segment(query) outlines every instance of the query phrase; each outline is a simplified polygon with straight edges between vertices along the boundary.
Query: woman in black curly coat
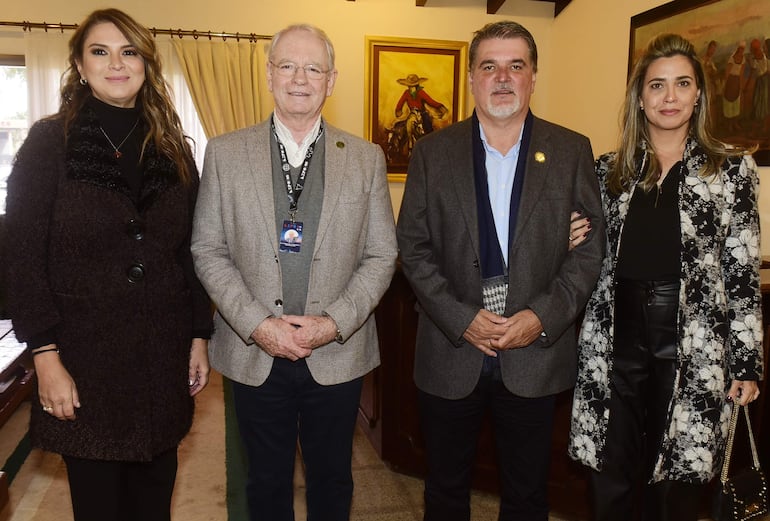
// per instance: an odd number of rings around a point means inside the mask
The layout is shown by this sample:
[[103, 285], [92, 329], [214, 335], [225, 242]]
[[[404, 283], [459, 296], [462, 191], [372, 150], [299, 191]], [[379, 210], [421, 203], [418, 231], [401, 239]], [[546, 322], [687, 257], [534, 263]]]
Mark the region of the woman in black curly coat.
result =
[[31, 348], [38, 380], [37, 405], [32, 411], [30, 432], [33, 446], [62, 454], [67, 466], [75, 520], [168, 520], [177, 465], [176, 450], [192, 423], [193, 396], [208, 384], [207, 339], [211, 332], [209, 301], [194, 273], [189, 247], [192, 217], [198, 185], [197, 172], [161, 72], [153, 37], [147, 30], [120, 10], [106, 9], [89, 14], [70, 40], [70, 66], [63, 80], [60, 112], [35, 124], [19, 152], [8, 184], [7, 225], [9, 309], [18, 338]]

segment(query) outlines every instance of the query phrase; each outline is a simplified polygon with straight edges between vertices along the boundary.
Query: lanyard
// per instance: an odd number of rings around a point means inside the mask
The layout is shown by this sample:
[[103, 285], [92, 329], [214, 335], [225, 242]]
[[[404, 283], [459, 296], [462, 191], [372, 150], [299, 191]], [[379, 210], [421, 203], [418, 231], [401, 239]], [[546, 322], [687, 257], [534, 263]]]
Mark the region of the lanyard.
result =
[[281, 167], [284, 175], [285, 185], [289, 202], [289, 213], [292, 223], [295, 219], [299, 199], [304, 188], [306, 178], [309, 168], [310, 161], [313, 155], [315, 146], [323, 133], [324, 127], [322, 121], [315, 139], [309, 146], [300, 170], [296, 183], [292, 184], [290, 172], [291, 167], [289, 163], [285, 147], [282, 143], [276, 131], [274, 122], [271, 118], [271, 129], [278, 145], [280, 153]]

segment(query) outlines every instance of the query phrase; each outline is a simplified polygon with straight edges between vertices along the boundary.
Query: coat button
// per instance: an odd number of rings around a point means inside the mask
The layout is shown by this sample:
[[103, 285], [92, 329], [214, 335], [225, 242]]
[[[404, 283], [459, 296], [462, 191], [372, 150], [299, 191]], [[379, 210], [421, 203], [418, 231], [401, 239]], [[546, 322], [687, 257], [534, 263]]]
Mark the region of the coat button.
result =
[[141, 220], [135, 219], [130, 219], [126, 226], [126, 232], [128, 236], [133, 238], [137, 240], [142, 240], [144, 236], [145, 229], [145, 225]]
[[277, 306], [282, 306], [283, 304], [282, 300], [280, 299], [276, 299], [274, 303]]
[[478, 260], [474, 260], [473, 262], [473, 266], [474, 268], [478, 268], [479, 266], [479, 262]]
[[127, 271], [127, 275], [129, 282], [134, 283], [141, 281], [145, 275], [145, 269], [144, 265], [140, 262], [136, 262], [129, 267]]

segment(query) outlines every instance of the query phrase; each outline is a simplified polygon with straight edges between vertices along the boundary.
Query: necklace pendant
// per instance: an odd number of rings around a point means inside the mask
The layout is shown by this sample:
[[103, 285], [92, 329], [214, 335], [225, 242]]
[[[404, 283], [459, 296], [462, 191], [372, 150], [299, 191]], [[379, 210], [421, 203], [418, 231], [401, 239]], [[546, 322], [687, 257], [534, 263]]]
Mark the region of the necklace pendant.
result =
[[123, 154], [118, 150], [116, 150], [114, 154], [114, 157], [117, 159], [121, 158]]

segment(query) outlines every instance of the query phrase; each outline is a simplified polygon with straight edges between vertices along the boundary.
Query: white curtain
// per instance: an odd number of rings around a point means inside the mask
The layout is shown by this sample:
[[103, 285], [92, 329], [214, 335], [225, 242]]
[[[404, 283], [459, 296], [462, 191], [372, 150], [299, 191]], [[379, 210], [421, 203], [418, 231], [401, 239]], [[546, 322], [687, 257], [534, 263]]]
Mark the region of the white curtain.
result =
[[[60, 89], [62, 76], [68, 66], [68, 43], [71, 33], [43, 32], [25, 33], [25, 61], [27, 72], [27, 77], [29, 108], [28, 115], [30, 124], [41, 118], [58, 111], [60, 103]], [[207, 141], [194, 107], [192, 99], [170, 39], [159, 37], [156, 40], [163, 67], [164, 75], [172, 90], [175, 106], [185, 132], [194, 142], [193, 150], [199, 170], [201, 169]]]
[[25, 32], [25, 63], [27, 75], [28, 101], [29, 105], [28, 118], [30, 125], [39, 119], [57, 112], [60, 104], [60, 93], [61, 77], [67, 66], [68, 49], [67, 45], [70, 35], [57, 32], [38, 32]]

